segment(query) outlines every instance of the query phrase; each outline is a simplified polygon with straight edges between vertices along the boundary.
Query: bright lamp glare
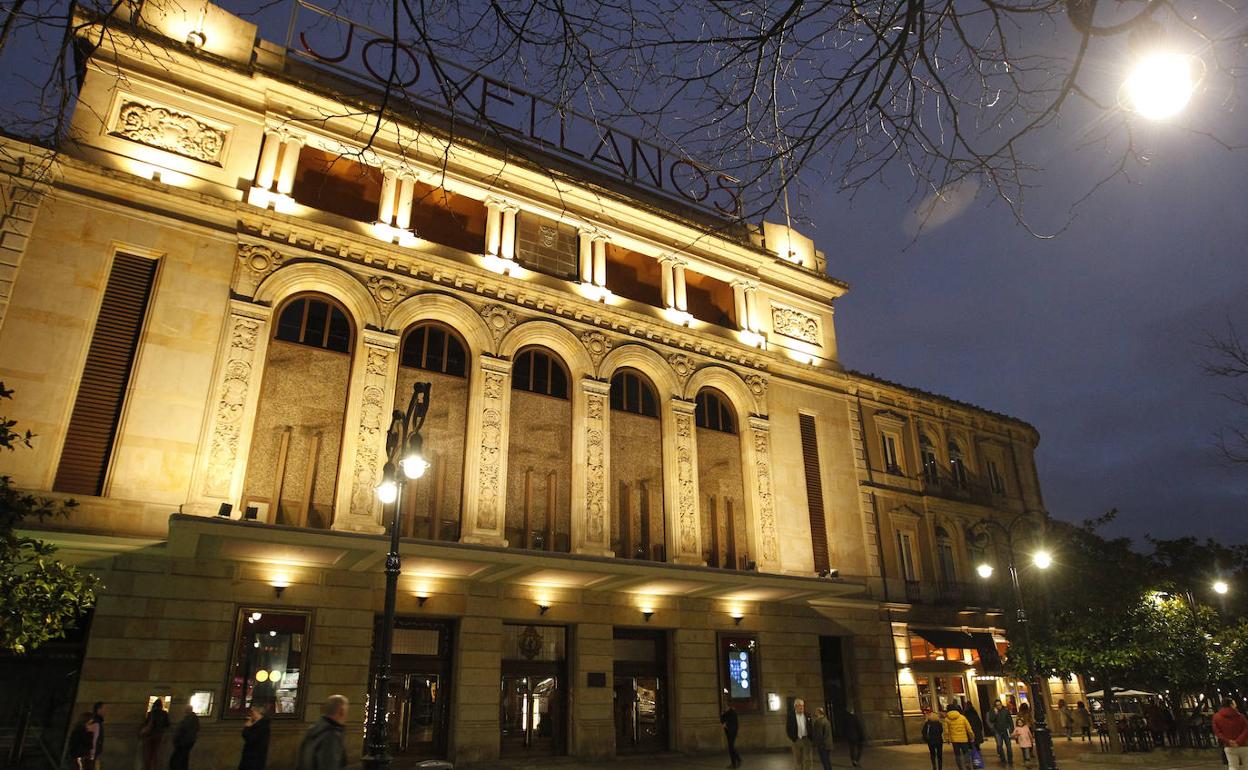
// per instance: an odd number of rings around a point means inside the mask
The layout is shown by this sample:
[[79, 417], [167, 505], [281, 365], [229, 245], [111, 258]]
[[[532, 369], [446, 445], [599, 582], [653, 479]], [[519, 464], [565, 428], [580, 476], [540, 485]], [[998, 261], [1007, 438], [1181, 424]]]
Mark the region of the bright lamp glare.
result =
[[991, 577], [995, 571], [991, 564], [984, 563], [977, 566], [977, 572], [980, 577], [986, 579]]
[[1192, 96], [1195, 86], [1190, 58], [1185, 55], [1168, 52], [1156, 52], [1142, 57], [1136, 62], [1124, 83], [1125, 93], [1130, 107], [1141, 116], [1151, 120], [1163, 120], [1177, 114], [1185, 108]]
[[1213, 590], [1220, 595], [1224, 595], [1228, 593], [1229, 589], [1229, 585], [1225, 581], [1219, 580], [1213, 583]]
[[395, 481], [387, 480], [377, 486], [376, 491], [379, 500], [384, 504], [390, 504], [396, 502], [398, 495], [398, 487]]
[[1036, 552], [1033, 556], [1033, 562], [1035, 566], [1041, 569], [1047, 569], [1052, 563], [1052, 555], [1047, 551], [1042, 550]]
[[410, 455], [400, 461], [400, 465], [405, 476], [409, 479], [417, 479], [423, 476], [430, 464], [420, 455]]

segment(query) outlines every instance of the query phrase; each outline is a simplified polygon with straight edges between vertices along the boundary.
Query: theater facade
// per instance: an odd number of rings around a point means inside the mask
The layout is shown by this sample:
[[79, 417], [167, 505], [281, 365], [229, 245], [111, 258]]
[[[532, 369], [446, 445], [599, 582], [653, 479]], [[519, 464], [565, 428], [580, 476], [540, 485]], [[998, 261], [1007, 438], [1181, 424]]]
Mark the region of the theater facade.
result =
[[[141, 716], [153, 697], [193, 703], [204, 721], [194, 763], [204, 770], [235, 766], [247, 706], [273, 703], [272, 767], [293, 767], [296, 742], [328, 694], [350, 697], [349, 749], [358, 758], [377, 637], [389, 516], [401, 516], [403, 565], [388, 710], [393, 748], [403, 758], [447, 757], [465, 766], [506, 758], [721, 750], [720, 709], [735, 706], [745, 750], [785, 747], [784, 712], [792, 697], [859, 715], [872, 742], [914, 741], [923, 709], [960, 699], [979, 704], [1027, 690], [1003, 670], [1002, 598], [975, 578], [974, 563], [993, 554], [972, 533], [984, 517], [1046, 516], [1033, 457], [1039, 434], [1023, 421], [848, 370], [838, 357], [833, 308], [849, 287], [827, 275], [837, 265], [790, 227], [734, 221], [730, 180], [613, 135], [611, 164], [524, 136], [524, 151], [412, 100], [410, 110], [361, 109], [377, 93], [310, 47], [259, 40], [255, 27], [211, 5], [193, 15], [150, 1], [139, 16], [81, 20], [82, 69], [71, 137], [55, 149], [3, 139], [0, 281], [0, 380], [15, 393], [4, 414], [36, 434], [33, 448], [0, 457], [17, 486], [79, 506], [38, 533], [103, 579], [97, 606], [79, 635], [0, 669], [29, 710], [46, 746], [66, 719], [98, 700], [112, 703], [105, 764], [131, 762]], [[431, 383], [424, 444], [431, 468], [385, 509], [377, 500], [391, 411], [405, 408], [416, 382]]]

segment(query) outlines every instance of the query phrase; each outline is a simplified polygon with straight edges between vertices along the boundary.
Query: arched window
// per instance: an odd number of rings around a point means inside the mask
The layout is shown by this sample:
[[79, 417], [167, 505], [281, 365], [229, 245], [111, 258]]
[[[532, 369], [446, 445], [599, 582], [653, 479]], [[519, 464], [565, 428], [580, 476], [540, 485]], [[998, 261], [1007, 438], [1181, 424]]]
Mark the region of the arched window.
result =
[[277, 339], [333, 351], [346, 353], [350, 351], [352, 339], [351, 325], [344, 311], [336, 305], [316, 297], [302, 297], [290, 301], [279, 314], [276, 332]]
[[456, 335], [443, 327], [433, 324], [426, 324], [417, 327], [408, 332], [403, 341], [400, 362], [402, 366], [436, 372], [459, 377], [465, 376], [467, 358], [464, 345]]
[[521, 351], [515, 358], [512, 374], [512, 385], [513, 389], [551, 396], [562, 399], [568, 399], [568, 376], [562, 365], [552, 354], [539, 349], [532, 348]]
[[940, 579], [942, 586], [952, 586], [956, 581], [956, 564], [954, 555], [953, 541], [947, 530], [939, 526], [934, 529], [937, 553], [937, 561], [940, 573]]
[[610, 386], [610, 403], [612, 409], [650, 417], [658, 417], [657, 400], [654, 390], [646, 380], [636, 372], [620, 371], [613, 375]]
[[967, 485], [967, 475], [965, 461], [959, 446], [955, 441], [950, 441], [948, 446], [951, 474], [955, 485], [960, 488], [965, 488]]
[[924, 478], [929, 483], [936, 483], [938, 480], [939, 469], [934, 447], [933, 443], [927, 435], [920, 435], [920, 447]]
[[697, 427], [733, 434], [737, 433], [734, 417], [725, 399], [717, 392], [707, 389], [703, 389], [697, 394], [695, 404], [695, 422]]

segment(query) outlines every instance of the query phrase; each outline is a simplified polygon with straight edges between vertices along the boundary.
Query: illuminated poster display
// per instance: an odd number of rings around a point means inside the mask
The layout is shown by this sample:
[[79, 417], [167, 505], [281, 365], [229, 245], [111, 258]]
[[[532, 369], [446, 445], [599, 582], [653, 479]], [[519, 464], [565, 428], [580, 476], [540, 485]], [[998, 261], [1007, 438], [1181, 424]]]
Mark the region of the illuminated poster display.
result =
[[722, 691], [727, 701], [737, 709], [749, 711], [758, 709], [760, 686], [758, 679], [758, 642], [753, 635], [731, 635], [720, 637], [721, 680]]

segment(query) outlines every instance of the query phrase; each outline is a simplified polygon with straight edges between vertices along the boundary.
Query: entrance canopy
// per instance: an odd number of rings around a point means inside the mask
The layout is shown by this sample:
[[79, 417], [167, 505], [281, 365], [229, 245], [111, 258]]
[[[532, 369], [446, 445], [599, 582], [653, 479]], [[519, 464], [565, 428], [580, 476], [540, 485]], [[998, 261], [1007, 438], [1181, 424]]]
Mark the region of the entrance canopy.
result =
[[978, 653], [983, 673], [994, 674], [1003, 673], [1002, 662], [992, 635], [986, 632], [968, 632], [945, 629], [936, 629], [911, 627], [910, 631], [938, 648], [973, 649]]

